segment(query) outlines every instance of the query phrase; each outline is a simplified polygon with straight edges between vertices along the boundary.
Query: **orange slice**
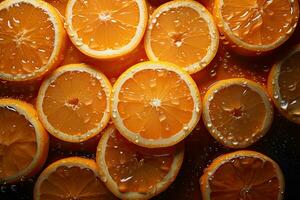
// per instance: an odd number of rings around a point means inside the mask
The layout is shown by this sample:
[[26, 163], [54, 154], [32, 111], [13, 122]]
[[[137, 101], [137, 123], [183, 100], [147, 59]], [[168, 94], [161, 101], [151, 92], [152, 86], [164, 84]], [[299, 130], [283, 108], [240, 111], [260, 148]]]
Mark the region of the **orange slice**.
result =
[[116, 127], [125, 138], [138, 145], [151, 148], [172, 146], [182, 140], [193, 130], [200, 118], [201, 113], [200, 96], [197, 86], [190, 76], [184, 71], [178, 67], [170, 63], [149, 61], [140, 63], [130, 68], [121, 75], [114, 85], [112, 97], [112, 118]]
[[183, 161], [184, 151], [182, 145], [165, 148], [151, 149], [140, 147], [130, 142], [120, 135], [118, 131], [113, 127], [111, 125], [104, 133], [100, 141], [97, 149], [96, 158], [100, 173], [102, 179], [108, 188], [120, 199], [149, 199], [165, 190], [175, 179], [179, 171]]
[[145, 47], [147, 55], [150, 60], [158, 61], [157, 60], [172, 62], [181, 67], [191, 74], [195, 73], [201, 70], [209, 64], [215, 56], [217, 52], [219, 43], [219, 36], [218, 31], [212, 16], [206, 8], [197, 2], [189, 0], [178, 0], [166, 3], [156, 9], [152, 15], [150, 20], [145, 38]]
[[49, 144], [48, 139], [48, 135], [41, 124], [38, 120], [37, 113], [31, 105], [18, 100], [8, 99], [0, 99], [0, 172], [0, 184], [15, 182], [31, 176], [35, 175], [43, 165], [47, 157]]
[[206, 126], [212, 136], [225, 146], [233, 148], [244, 148], [253, 144], [266, 134], [272, 124], [273, 118], [273, 108], [266, 91], [262, 86], [252, 81], [241, 78], [222, 80], [213, 85], [207, 92], [203, 101], [203, 119]]
[[62, 58], [65, 40], [66, 36], [62, 21], [57, 10], [50, 5], [40, 0], [5, 0], [0, 5], [0, 71], [0, 79], [12, 81], [22, 81], [34, 79], [42, 76], [55, 67], [61, 62]]
[[288, 52], [286, 56], [278, 62], [274, 64], [271, 71], [269, 75], [268, 85], [268, 89], [274, 103], [278, 109], [285, 117], [294, 122], [300, 124], [300, 83], [299, 79], [300, 75], [300, 44]]
[[222, 155], [215, 159], [204, 172], [204, 173], [200, 180], [202, 195], [203, 200], [231, 200], [235, 199], [252, 200], [282, 200], [285, 186], [284, 182], [284, 178], [279, 166], [270, 158], [260, 153], [252, 151], [238, 151], [231, 153]]
[[215, 0], [214, 13], [219, 29], [234, 50], [238, 53], [248, 55], [258, 55], [275, 49], [281, 45], [292, 35], [297, 25], [299, 14], [299, 8], [298, 1], [292, 0], [257, 1], [249, 0], [239, 1], [241, 0]]
[[46, 129], [54, 136], [64, 141], [73, 142], [80, 142], [85, 141], [99, 133], [108, 123], [110, 116], [110, 104], [109, 100], [111, 91], [111, 86], [107, 78], [100, 72], [95, 70], [84, 64], [70, 64], [57, 69], [54, 73], [43, 82], [40, 88], [37, 99], [37, 108], [40, 119]]
[[117, 198], [112, 195], [100, 179], [97, 170], [97, 166], [94, 160], [87, 159], [78, 157], [72, 157], [63, 159], [57, 161], [48, 166], [41, 174], [37, 180], [35, 184], [34, 191], [34, 200], [52, 200], [65, 199], [96, 200], [112, 200]]
[[66, 10], [66, 27], [70, 38], [76, 47], [86, 55], [96, 58], [115, 58], [126, 54], [135, 49], [142, 39], [145, 31], [148, 17], [146, 4], [144, 0], [117, 0], [103, 1], [87, 0], [83, 1], [79, 0], [69, 0]]

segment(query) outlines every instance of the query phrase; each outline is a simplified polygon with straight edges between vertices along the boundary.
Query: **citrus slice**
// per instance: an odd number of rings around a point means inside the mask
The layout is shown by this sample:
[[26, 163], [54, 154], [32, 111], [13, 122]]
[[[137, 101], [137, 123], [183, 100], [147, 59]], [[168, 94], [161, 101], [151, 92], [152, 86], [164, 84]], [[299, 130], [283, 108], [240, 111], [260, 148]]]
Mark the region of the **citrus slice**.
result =
[[111, 91], [111, 86], [107, 78], [100, 72], [95, 70], [84, 64], [70, 64], [57, 69], [54, 73], [43, 82], [40, 88], [37, 99], [37, 110], [41, 121], [46, 129], [54, 136], [64, 141], [73, 142], [80, 142], [85, 141], [99, 133], [108, 123], [110, 116], [110, 104], [109, 100]]
[[31, 105], [18, 100], [8, 99], [0, 99], [0, 172], [0, 184], [5, 183], [10, 183], [18, 181], [36, 174], [43, 165], [47, 157], [49, 144], [48, 139], [48, 135], [41, 124], [38, 120], [37, 113]]
[[57, 10], [50, 5], [40, 0], [5, 0], [0, 5], [0, 79], [12, 81], [24, 81], [34, 79], [40, 77], [61, 63], [66, 36], [62, 21]]
[[214, 9], [214, 14], [220, 31], [225, 37], [228, 42], [231, 43], [231, 47], [238, 53], [248, 55], [254, 55], [264, 53], [273, 50], [283, 44], [293, 33], [297, 25], [299, 14], [299, 8], [298, 1], [292, 0], [277, 0], [271, 1], [246, 0], [242, 1], [238, 0], [215, 0]]
[[70, 38], [76, 47], [86, 55], [96, 58], [115, 58], [126, 54], [135, 49], [142, 39], [145, 31], [148, 17], [146, 4], [144, 0], [117, 0], [103, 1], [87, 0], [83, 1], [79, 0], [69, 0], [66, 10], [66, 27]]
[[96, 158], [100, 173], [102, 179], [110, 191], [114, 193], [119, 199], [149, 199], [165, 190], [175, 179], [179, 171], [183, 161], [184, 151], [183, 146], [181, 145], [164, 148], [150, 149], [138, 146], [130, 142], [120, 135], [118, 131], [113, 126], [109, 126], [105, 131], [100, 141], [97, 149]]
[[220, 81], [213, 85], [207, 92], [203, 101], [203, 119], [206, 126], [212, 136], [225, 146], [233, 148], [244, 148], [253, 144], [266, 134], [272, 124], [273, 118], [273, 108], [266, 91], [262, 86], [252, 81], [241, 78], [236, 78], [234, 79], [229, 79]]
[[140, 63], [130, 68], [121, 75], [114, 85], [112, 97], [112, 118], [116, 127], [125, 138], [138, 145], [150, 148], [171, 146], [181, 141], [193, 130], [200, 118], [201, 113], [200, 96], [197, 86], [190, 76], [184, 71], [178, 67], [170, 63], [149, 61]]
[[117, 198], [112, 195], [100, 179], [97, 170], [97, 166], [94, 160], [77, 157], [71, 157], [63, 159], [57, 161], [48, 166], [41, 174], [38, 178], [35, 184], [34, 191], [34, 200], [44, 200], [65, 199], [100, 200], [112, 200]]
[[274, 103], [278, 109], [285, 117], [294, 122], [300, 124], [300, 83], [299, 79], [300, 75], [300, 44], [288, 52], [286, 56], [278, 62], [274, 64], [271, 71], [269, 75], [268, 85], [268, 89]]
[[252, 151], [238, 151], [231, 153], [222, 155], [215, 159], [204, 172], [204, 173], [200, 180], [202, 196], [203, 200], [231, 200], [235, 199], [252, 200], [282, 200], [285, 186], [284, 182], [284, 178], [280, 168], [272, 159], [260, 153]]
[[212, 16], [206, 8], [199, 3], [189, 0], [180, 0], [176, 1], [171, 1], [162, 5], [155, 10], [150, 19], [145, 38], [145, 47], [147, 55], [150, 60], [158, 61], [157, 60], [172, 62], [181, 67], [191, 74], [198, 72], [209, 64], [215, 56], [217, 52], [219, 43], [219, 34]]

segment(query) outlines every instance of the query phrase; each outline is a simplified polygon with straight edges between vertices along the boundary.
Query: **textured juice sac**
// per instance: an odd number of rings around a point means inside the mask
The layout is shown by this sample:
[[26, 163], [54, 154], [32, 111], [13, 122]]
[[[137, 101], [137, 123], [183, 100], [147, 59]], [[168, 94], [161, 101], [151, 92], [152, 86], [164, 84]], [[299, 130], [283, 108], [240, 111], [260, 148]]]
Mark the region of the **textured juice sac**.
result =
[[[151, 149], [139, 147], [129, 142], [119, 134], [113, 133], [108, 140], [106, 149], [105, 158], [108, 168], [109, 172], [114, 180], [117, 182], [118, 186], [120, 192], [126, 192], [130, 191], [144, 193], [150, 190], [166, 176], [170, 169], [171, 165], [173, 161], [173, 156], [175, 152], [176, 148]], [[151, 174], [151, 176], [147, 175]]]

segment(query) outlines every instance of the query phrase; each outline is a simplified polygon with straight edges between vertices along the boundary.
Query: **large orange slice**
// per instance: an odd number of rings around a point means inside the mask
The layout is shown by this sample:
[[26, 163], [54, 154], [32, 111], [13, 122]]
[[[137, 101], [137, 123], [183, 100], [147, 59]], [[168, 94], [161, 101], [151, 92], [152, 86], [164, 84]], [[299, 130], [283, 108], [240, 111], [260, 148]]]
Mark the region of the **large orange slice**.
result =
[[222, 155], [215, 159], [204, 172], [204, 173], [200, 180], [201, 189], [203, 200], [231, 200], [235, 199], [248, 200], [282, 200], [285, 186], [284, 182], [284, 178], [279, 166], [270, 158], [260, 153], [252, 151], [238, 151], [231, 153]]
[[201, 108], [200, 101], [200, 95], [197, 86], [190, 76], [184, 71], [178, 67], [170, 63], [148, 61], [140, 63], [130, 68], [121, 75], [114, 85], [112, 97], [112, 118], [116, 127], [125, 138], [138, 145], [151, 148], [156, 147], [164, 147], [173, 145], [179, 142], [183, 139], [193, 130], [200, 118]]
[[148, 17], [146, 2], [143, 0], [117, 0], [103, 1], [87, 0], [83, 1], [79, 0], [69, 0], [66, 10], [66, 27], [70, 38], [76, 47], [86, 55], [96, 58], [115, 58], [126, 54], [135, 49], [142, 39], [145, 31]]
[[100, 141], [97, 149], [96, 158], [100, 173], [102, 179], [109, 189], [120, 199], [149, 199], [165, 190], [175, 179], [183, 161], [184, 151], [182, 145], [165, 148], [151, 149], [140, 147], [128, 141], [123, 137], [119, 133], [115, 128], [111, 126], [104, 133]]
[[298, 1], [292, 0], [268, 0], [264, 1], [256, 0], [215, 0], [214, 5], [214, 15], [217, 21], [221, 33], [223, 34], [230, 45], [237, 53], [248, 55], [258, 55], [273, 50], [281, 45], [291, 36], [295, 29], [298, 21], [299, 13], [299, 8]]
[[268, 89], [273, 101], [280, 112], [286, 117], [292, 121], [296, 123], [300, 124], [300, 78], [299, 80], [300, 74], [300, 47], [299, 45], [287, 52], [284, 58], [274, 64], [271, 71], [269, 75], [268, 85]]
[[48, 166], [41, 174], [37, 180], [35, 184], [34, 191], [34, 200], [57, 200], [61, 199], [72, 200], [78, 199], [79, 200], [114, 200], [118, 199], [112, 195], [100, 179], [97, 171], [97, 167], [95, 161], [93, 160], [77, 157], [72, 157], [63, 159], [57, 161]]
[[50, 5], [40, 0], [5, 0], [0, 5], [0, 71], [0, 79], [3, 79], [13, 81], [22, 81], [34, 79], [40, 77], [58, 65], [62, 59], [62, 58], [66, 34], [64, 29], [63, 24], [58, 12]]
[[205, 124], [211, 135], [225, 146], [233, 148], [244, 148], [250, 146], [264, 136], [271, 126], [273, 119], [273, 108], [266, 91], [262, 86], [252, 81], [241, 78], [237, 78], [235, 79], [229, 79], [220, 81], [213, 85], [207, 92], [203, 101], [203, 119]]
[[84, 64], [70, 64], [57, 69], [54, 73], [43, 82], [40, 88], [37, 99], [37, 110], [41, 121], [46, 129], [54, 136], [64, 141], [73, 142], [80, 142], [85, 141], [99, 133], [108, 123], [110, 116], [110, 100], [111, 86], [107, 78], [100, 72]]
[[37, 113], [31, 105], [18, 100], [8, 99], [0, 99], [0, 184], [15, 182], [34, 175], [41, 169], [44, 163], [47, 158], [49, 142], [48, 141], [48, 135], [41, 124], [38, 120]]
[[157, 60], [172, 62], [181, 67], [191, 74], [199, 71], [208, 65], [216, 55], [219, 43], [219, 34], [213, 18], [209, 12], [205, 7], [195, 1], [187, 0], [179, 0], [175, 1], [171, 1], [162, 5], [155, 10], [150, 19], [145, 39], [145, 47], [147, 55], [150, 60], [158, 61]]

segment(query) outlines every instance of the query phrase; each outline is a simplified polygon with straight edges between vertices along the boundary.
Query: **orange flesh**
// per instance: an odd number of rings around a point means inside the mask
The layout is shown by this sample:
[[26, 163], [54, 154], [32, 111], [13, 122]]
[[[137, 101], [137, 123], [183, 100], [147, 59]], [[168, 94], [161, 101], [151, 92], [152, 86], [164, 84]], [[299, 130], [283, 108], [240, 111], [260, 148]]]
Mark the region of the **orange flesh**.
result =
[[89, 0], [81, 1], [77, 0], [73, 8], [73, 15], [72, 22], [74, 29], [77, 33], [79, 38], [82, 38], [82, 42], [88, 45], [90, 49], [96, 50], [100, 51], [110, 49], [118, 49], [128, 44], [135, 35], [139, 21], [139, 15], [140, 15], [138, 6], [135, 0], [121, 0], [99, 1]]
[[[151, 33], [151, 46], [152, 50], [156, 57], [160, 60], [172, 62], [180, 66], [185, 67], [200, 61], [206, 55], [211, 43], [211, 38], [210, 38], [208, 25], [206, 21], [200, 17], [199, 13], [193, 9], [188, 7], [179, 7], [177, 8], [172, 8], [160, 14], [159, 17], [152, 21], [153, 25]], [[153, 21], [157, 21], [154, 24]]]
[[275, 0], [271, 1], [261, 0], [242, 0], [244, 1], [236, 0], [219, 0], [225, 3], [221, 9], [224, 22], [228, 25], [230, 29], [236, 37], [249, 44], [258, 45], [266, 45], [271, 44], [277, 41], [286, 34], [291, 33], [294, 28], [295, 16], [299, 17], [298, 16], [298, 6], [296, 6], [297, 2], [293, 3], [289, 0]]
[[114, 180], [118, 185], [120, 192], [135, 192], [146, 193], [150, 190], [164, 178], [169, 172], [172, 165], [176, 150], [175, 147], [169, 148], [157, 149], [153, 149], [143, 148], [133, 144], [129, 142], [124, 138], [117, 132], [113, 132], [108, 139], [105, 154], [105, 160], [110, 174]]
[[211, 191], [210, 196], [211, 200], [231, 200], [235, 199], [252, 200], [273, 200], [278, 199], [278, 195], [280, 194], [280, 190], [279, 179], [278, 180], [276, 169], [270, 161], [264, 161], [260, 159], [251, 157], [240, 157], [238, 158], [234, 158], [221, 165], [209, 178], [209, 183]]
[[85, 133], [98, 126], [102, 118], [107, 105], [106, 96], [100, 81], [87, 72], [79, 71], [66, 71], [50, 84], [45, 93], [45, 96], [43, 100], [43, 110], [48, 119], [49, 123], [56, 129], [70, 135], [80, 135]]
[[49, 19], [49, 16], [41, 8], [36, 8], [30, 4], [22, 2], [23, 3], [14, 4], [7, 9], [0, 10], [0, 73], [13, 74], [29, 74], [39, 69], [47, 64], [52, 53], [54, 44], [54, 29], [53, 25]]
[[15, 175], [29, 166], [33, 159], [37, 151], [37, 146], [36, 139], [35, 130], [30, 122], [22, 115], [15, 111], [15, 109], [11, 107], [0, 107], [0, 170], [0, 180], [7, 177]]
[[191, 119], [194, 108], [194, 103], [187, 85], [179, 76], [177, 73], [163, 69], [155, 70], [148, 69], [146, 70], [142, 70], [136, 73], [123, 84], [120, 91], [119, 96], [118, 110], [125, 126], [130, 130], [138, 134], [144, 138], [151, 139], [169, 138], [180, 131]]
[[295, 116], [295, 117], [299, 117], [300, 115], [300, 83], [299, 79], [300, 75], [300, 66], [299, 62], [300, 58], [300, 52], [297, 52], [286, 60], [281, 66], [279, 77], [278, 79], [279, 83], [280, 94], [283, 101], [281, 106], [284, 110], [286, 108], [288, 112]]
[[62, 17], [63, 16], [65, 15], [65, 11], [68, 1], [68, 0], [44, 0], [53, 6], [58, 10]]
[[256, 92], [246, 86], [236, 85], [231, 85], [218, 91], [210, 102], [209, 109], [212, 123], [222, 135], [225, 141], [242, 142], [249, 140], [254, 137], [260, 133], [265, 119], [266, 113], [266, 109], [261, 96]]
[[92, 170], [85, 168], [81, 168], [77, 166], [60, 166], [54, 171], [50, 173], [46, 179], [41, 183], [40, 188], [40, 194], [39, 198], [45, 200], [72, 200], [76, 199], [85, 200], [100, 200], [115, 199], [102, 182], [94, 173]]

